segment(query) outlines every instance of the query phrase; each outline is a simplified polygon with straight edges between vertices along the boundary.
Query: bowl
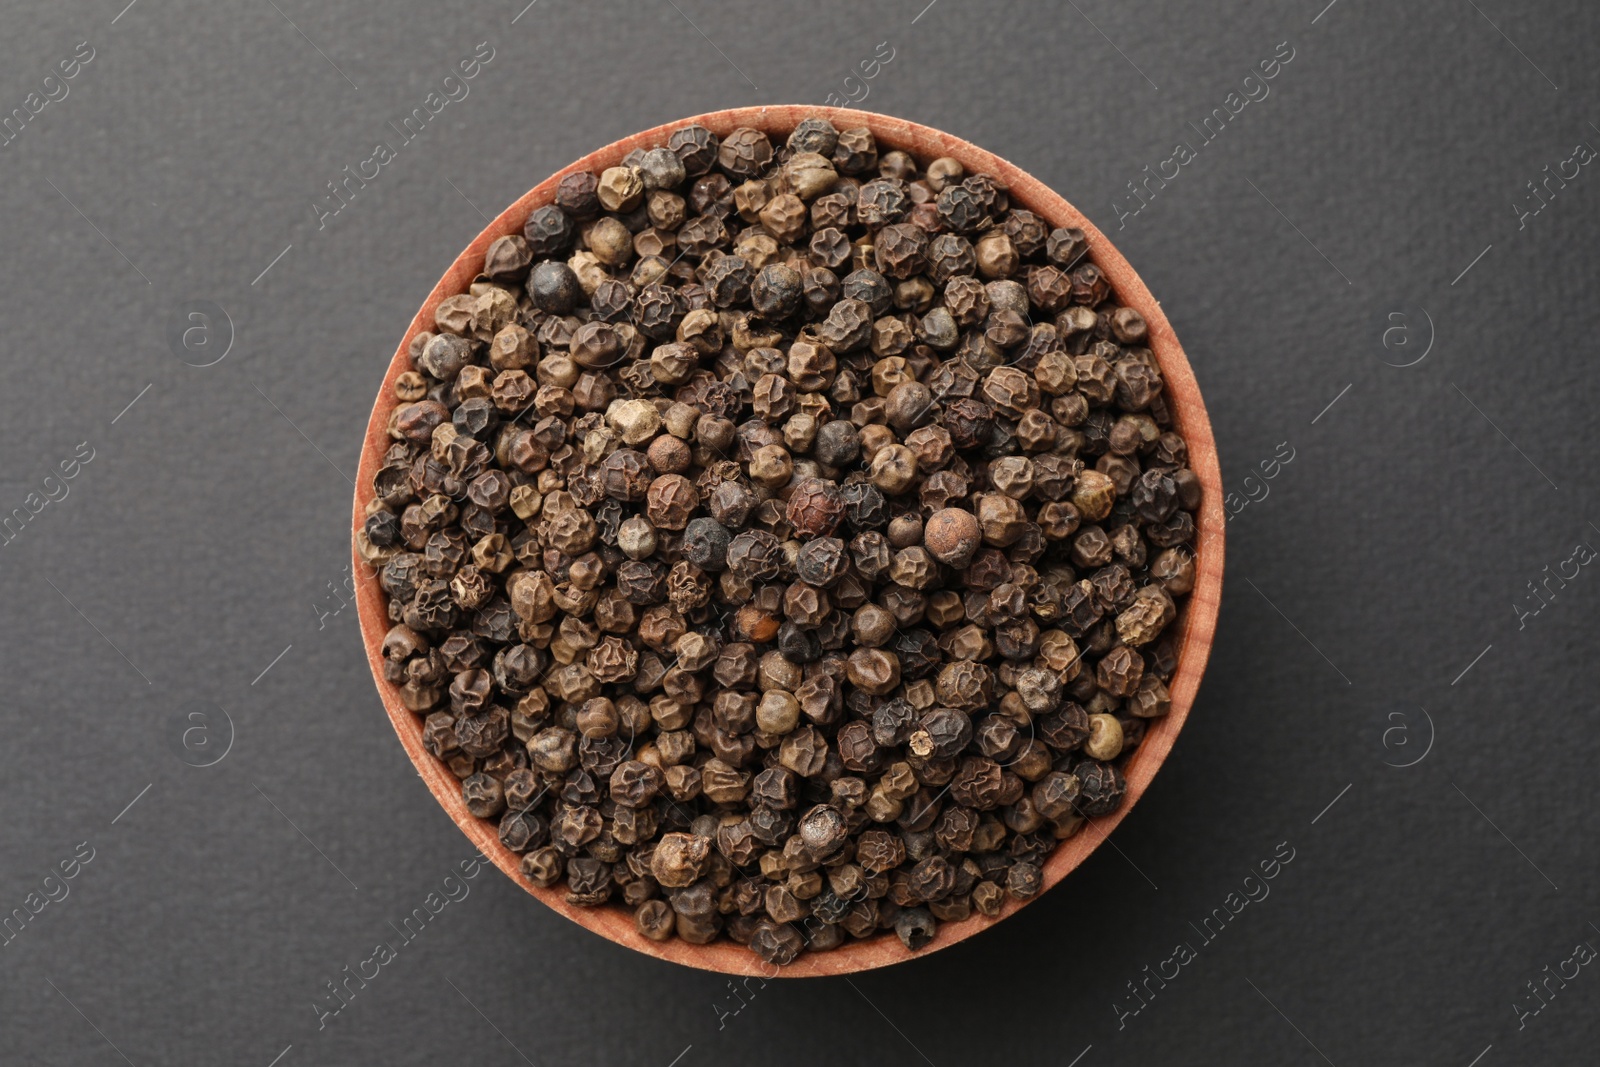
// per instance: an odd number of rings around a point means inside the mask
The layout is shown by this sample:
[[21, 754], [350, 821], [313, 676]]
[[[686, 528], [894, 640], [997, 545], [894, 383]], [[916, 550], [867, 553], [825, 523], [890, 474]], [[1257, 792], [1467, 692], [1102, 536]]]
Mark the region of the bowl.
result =
[[[1140, 311], [1149, 326], [1148, 345], [1159, 362], [1176, 428], [1187, 441], [1190, 465], [1202, 484], [1202, 503], [1196, 515], [1196, 580], [1179, 621], [1179, 664], [1170, 684], [1170, 713], [1151, 722], [1144, 741], [1124, 766], [1127, 786], [1124, 802], [1113, 814], [1092, 820], [1050, 854], [1043, 869], [1043, 889], [1051, 888], [1082, 863], [1130, 813], [1167, 757], [1191, 709], [1210, 652], [1221, 593], [1225, 521], [1216, 447], [1198, 383], [1162, 308], [1128, 262], [1099, 229], [1067, 201], [1018, 167], [956, 136], [901, 119], [863, 111], [806, 105], [733, 108], [688, 118], [634, 134], [598, 150], [546, 178], [495, 218], [460, 254], [427, 296], [391, 358], [366, 430], [354, 502], [353, 529], [359, 532], [374, 494], [372, 482], [390, 440], [386, 432], [396, 377], [409, 368], [408, 347], [415, 334], [431, 327], [440, 301], [466, 290], [480, 270], [488, 244], [500, 236], [519, 232], [528, 212], [553, 200], [559, 178], [576, 170], [599, 172], [620, 162], [631, 150], [664, 144], [673, 129], [697, 122], [721, 137], [738, 127], [760, 128], [779, 142], [806, 116], [826, 117], [838, 129], [867, 126], [883, 149], [901, 148], [921, 160], [952, 156], [972, 172], [987, 172], [1009, 187], [1011, 199], [1055, 227], [1078, 226], [1089, 236], [1091, 259], [1107, 274], [1119, 301]], [[832, 951], [804, 953], [786, 968], [773, 968], [742, 945], [723, 939], [707, 945], [650, 941], [637, 932], [630, 912], [619, 906], [583, 907], [565, 903], [563, 889], [537, 887], [521, 874], [518, 855], [501, 844], [494, 825], [467, 812], [456, 777], [423, 747], [421, 718], [402, 705], [397, 688], [383, 679], [381, 644], [390, 625], [378, 581], [357, 554], [357, 601], [364, 645], [385, 710], [407, 754], [436, 799], [474, 845], [506, 875], [553, 910], [609, 940], [660, 959], [725, 974], [801, 977], [849, 974], [890, 965], [947, 948], [1009, 917], [1026, 903], [1010, 899], [993, 919], [976, 913], [964, 921], [941, 923], [935, 940], [913, 953], [890, 931], [868, 940], [850, 940]]]

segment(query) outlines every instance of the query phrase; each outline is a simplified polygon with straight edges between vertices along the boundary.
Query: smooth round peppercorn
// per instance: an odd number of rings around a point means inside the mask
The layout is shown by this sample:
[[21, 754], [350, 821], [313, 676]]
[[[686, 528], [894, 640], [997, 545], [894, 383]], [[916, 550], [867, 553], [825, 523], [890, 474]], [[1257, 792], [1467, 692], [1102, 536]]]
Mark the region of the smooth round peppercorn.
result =
[[836, 419], [826, 423], [819, 429], [813, 448], [813, 453], [819, 462], [838, 468], [854, 463], [860, 454], [860, 439], [856, 427], [846, 420]]
[[654, 438], [650, 443], [646, 454], [651, 467], [659, 473], [683, 473], [689, 470], [692, 463], [692, 451], [684, 441], [669, 434]]
[[934, 513], [927, 522], [924, 533], [925, 546], [940, 562], [956, 568], [966, 567], [982, 543], [982, 532], [977, 518], [970, 512], [959, 509], [947, 508]]
[[857, 609], [851, 621], [852, 632], [860, 645], [871, 648], [881, 646], [888, 642], [896, 630], [895, 618], [886, 610], [873, 602], [868, 602]]
[[1089, 717], [1090, 733], [1082, 748], [1083, 752], [1094, 760], [1108, 761], [1117, 757], [1123, 747], [1123, 730], [1117, 719], [1110, 714], [1096, 714]]
[[919, 516], [914, 511], [900, 514], [890, 521], [887, 532], [887, 539], [890, 546], [895, 549], [906, 549], [919, 544], [924, 536], [923, 524]]
[[564, 263], [547, 260], [536, 265], [530, 274], [527, 285], [528, 294], [538, 309], [549, 314], [564, 315], [570, 312], [582, 297], [582, 291], [575, 273]]

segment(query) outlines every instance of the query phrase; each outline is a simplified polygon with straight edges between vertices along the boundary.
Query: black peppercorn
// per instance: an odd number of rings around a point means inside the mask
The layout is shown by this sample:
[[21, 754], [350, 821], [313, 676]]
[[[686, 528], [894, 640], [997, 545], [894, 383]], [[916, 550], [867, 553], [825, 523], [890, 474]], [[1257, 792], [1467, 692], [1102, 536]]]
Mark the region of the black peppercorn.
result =
[[876, 166], [878, 157], [875, 138], [869, 129], [862, 127], [854, 127], [839, 132], [832, 157], [834, 164], [840, 173], [850, 175], [865, 173]]
[[797, 571], [801, 580], [819, 588], [830, 587], [843, 577], [848, 566], [848, 559], [843, 541], [837, 538], [824, 536], [809, 540], [802, 545], [797, 557]]
[[523, 234], [533, 258], [548, 259], [561, 255], [571, 243], [574, 233], [573, 221], [556, 203], [535, 209], [524, 223]]
[[530, 273], [527, 286], [529, 296], [539, 310], [550, 314], [565, 315], [573, 309], [583, 294], [576, 275], [567, 264], [548, 260], [536, 265]]
[[826, 157], [832, 155], [839, 139], [839, 134], [828, 120], [817, 117], [808, 117], [801, 120], [787, 140], [788, 147], [796, 152], [812, 152]]

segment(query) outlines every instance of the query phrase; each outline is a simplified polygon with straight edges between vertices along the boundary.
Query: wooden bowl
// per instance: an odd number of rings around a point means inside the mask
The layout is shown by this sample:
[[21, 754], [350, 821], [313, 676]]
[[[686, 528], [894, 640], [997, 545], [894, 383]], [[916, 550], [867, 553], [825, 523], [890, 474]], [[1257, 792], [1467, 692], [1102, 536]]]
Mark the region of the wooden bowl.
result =
[[[766, 131], [780, 143], [804, 116], [826, 117], [839, 129], [866, 126], [884, 149], [901, 148], [923, 161], [946, 155], [961, 161], [969, 173], [988, 172], [1009, 187], [1011, 198], [1055, 227], [1077, 226], [1090, 237], [1090, 257], [1108, 276], [1120, 301], [1137, 309], [1149, 324], [1149, 344], [1160, 364], [1176, 427], [1187, 442], [1190, 464], [1203, 486], [1203, 500], [1196, 517], [1196, 583], [1180, 619], [1181, 645], [1178, 667], [1170, 683], [1171, 713], [1152, 722], [1145, 739], [1125, 766], [1126, 800], [1113, 814], [1093, 820], [1055, 849], [1043, 868], [1043, 885], [1048, 890], [1080, 864], [1131, 811], [1168, 755], [1191, 709], [1210, 651], [1220, 599], [1223, 566], [1224, 514], [1216, 448], [1206, 411], [1191, 367], [1159, 303], [1105, 235], [1071, 204], [1016, 166], [955, 136], [907, 121], [869, 112], [804, 105], [732, 108], [648, 129], [595, 151], [544, 180], [499, 215], [461, 253], [426, 298], [393, 355], [371, 415], [360, 460], [352, 523], [359, 532], [373, 496], [372, 480], [390, 440], [386, 432], [396, 376], [409, 368], [408, 347], [414, 335], [432, 326], [436, 307], [446, 298], [466, 290], [480, 270], [488, 244], [498, 237], [519, 232], [529, 211], [552, 201], [560, 177], [577, 170], [600, 171], [618, 164], [629, 151], [665, 144], [670, 131], [693, 121], [722, 136], [744, 125]], [[1023, 903], [1008, 898], [998, 917], [941, 923], [935, 940], [916, 954], [906, 949], [892, 932], [823, 952], [807, 952], [786, 968], [773, 968], [742, 945], [725, 940], [698, 946], [677, 938], [660, 944], [637, 933], [631, 914], [623, 906], [580, 907], [565, 903], [563, 889], [534, 887], [519, 871], [519, 857], [501, 844], [494, 824], [469, 814], [461, 798], [459, 780], [421, 744], [421, 718], [402, 705], [396, 687], [383, 680], [381, 642], [390, 625], [378, 581], [356, 556], [357, 602], [367, 655], [387, 714], [412, 762], [436, 798], [474, 845], [509, 877], [555, 911], [607, 939], [661, 959], [726, 974], [800, 977], [849, 974], [896, 963], [954, 945], [1016, 912]]]

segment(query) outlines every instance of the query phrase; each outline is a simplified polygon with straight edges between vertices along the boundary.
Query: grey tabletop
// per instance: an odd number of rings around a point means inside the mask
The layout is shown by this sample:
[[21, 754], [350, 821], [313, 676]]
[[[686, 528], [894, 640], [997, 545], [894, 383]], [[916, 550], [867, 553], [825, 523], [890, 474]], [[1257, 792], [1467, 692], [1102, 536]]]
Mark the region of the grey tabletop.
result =
[[[1600, 1029], [1600, 861], [1592, 643], [1600, 613], [1593, 449], [1596, 242], [1600, 8], [1575, 2], [1308, 0], [1021, 4], [951, 0], [787, 5], [480, 0], [384, 4], [97, 2], [11, 4], [0, 44], [0, 216], [6, 220], [0, 656], [0, 1061], [9, 1064], [728, 1064], [750, 1062], [1112, 1064], [1570, 1064], [1591, 1061]], [[491, 216], [554, 169], [633, 130], [738, 103], [827, 102], [830, 97], [946, 129], [1003, 155], [1066, 195], [1112, 237], [1160, 298], [1197, 371], [1219, 443], [1229, 511], [1226, 593], [1209, 671], [1181, 742], [1133, 815], [1078, 872], [1015, 918], [950, 950], [884, 971], [730, 991], [726, 979], [649, 959], [579, 929], [485, 867], [418, 780], [381, 711], [348, 602], [350, 482], [374, 394], [395, 342], [440, 272]], [[342, 201], [329, 191], [382, 143], [393, 156]], [[397, 925], [431, 898], [439, 914], [410, 938]], [[369, 982], [348, 982], [381, 943], [392, 956]]]

